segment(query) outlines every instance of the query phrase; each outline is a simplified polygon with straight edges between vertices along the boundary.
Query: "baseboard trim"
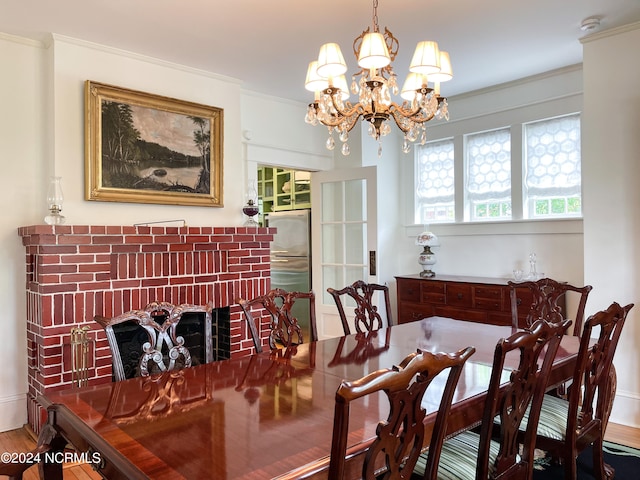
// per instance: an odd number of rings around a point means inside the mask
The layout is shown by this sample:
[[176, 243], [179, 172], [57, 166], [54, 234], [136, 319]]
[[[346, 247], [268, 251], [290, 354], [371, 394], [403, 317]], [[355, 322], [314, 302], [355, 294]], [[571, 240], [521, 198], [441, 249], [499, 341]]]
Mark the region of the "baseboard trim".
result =
[[3, 432], [23, 427], [27, 421], [27, 393], [23, 394], [6, 397], [0, 397], [0, 432]]
[[634, 393], [618, 389], [615, 398], [610, 418], [611, 422], [635, 428], [640, 428], [640, 397]]

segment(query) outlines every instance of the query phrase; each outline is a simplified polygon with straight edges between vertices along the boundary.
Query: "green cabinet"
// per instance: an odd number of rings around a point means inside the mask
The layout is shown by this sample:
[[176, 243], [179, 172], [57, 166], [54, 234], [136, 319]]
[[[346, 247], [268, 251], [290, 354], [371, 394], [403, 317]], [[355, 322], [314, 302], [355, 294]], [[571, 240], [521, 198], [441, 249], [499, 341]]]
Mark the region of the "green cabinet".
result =
[[260, 215], [260, 220], [262, 224], [264, 214], [274, 211], [305, 209], [311, 208], [310, 172], [287, 169], [270, 167], [260, 167], [258, 170], [258, 191], [259, 203], [261, 208]]
[[259, 211], [258, 222], [261, 226], [265, 226], [264, 218], [264, 214], [274, 211], [273, 207], [274, 195], [274, 169], [261, 167], [257, 172], [257, 188]]

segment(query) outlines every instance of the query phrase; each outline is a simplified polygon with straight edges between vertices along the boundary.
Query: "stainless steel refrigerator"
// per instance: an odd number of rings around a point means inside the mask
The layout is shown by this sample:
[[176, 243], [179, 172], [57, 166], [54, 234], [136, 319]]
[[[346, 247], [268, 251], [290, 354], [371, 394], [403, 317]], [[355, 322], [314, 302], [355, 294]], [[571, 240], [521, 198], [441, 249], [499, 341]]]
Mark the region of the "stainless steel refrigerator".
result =
[[[268, 226], [278, 228], [271, 246], [271, 288], [281, 288], [287, 291], [295, 291], [308, 292], [311, 288], [311, 248], [310, 225], [310, 210], [293, 210], [289, 211], [268, 213]], [[295, 302], [292, 312], [302, 328], [304, 341], [308, 341], [310, 337], [309, 322], [309, 302], [305, 298]]]

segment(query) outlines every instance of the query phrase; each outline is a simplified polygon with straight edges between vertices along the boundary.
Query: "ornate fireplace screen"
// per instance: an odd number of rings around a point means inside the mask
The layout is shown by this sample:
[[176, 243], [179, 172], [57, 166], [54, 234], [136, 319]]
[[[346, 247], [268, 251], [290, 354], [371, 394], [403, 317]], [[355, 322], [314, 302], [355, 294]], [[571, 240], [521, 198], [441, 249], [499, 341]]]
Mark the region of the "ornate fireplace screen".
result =
[[[204, 363], [211, 360], [206, 353], [205, 342], [206, 329], [202, 328], [206, 323], [200, 318], [206, 313], [186, 312], [182, 314], [174, 330], [163, 326], [167, 318], [166, 313], [158, 311], [151, 313], [152, 320], [156, 325], [147, 324], [147, 328], [138, 322], [130, 321], [114, 326], [113, 331], [119, 350], [125, 377], [144, 376], [161, 372], [160, 368], [164, 367], [168, 370], [183, 368]], [[161, 355], [157, 360], [154, 355]]]
[[184, 304], [176, 306], [166, 302], [153, 302], [143, 309], [127, 312], [117, 317], [109, 318], [98, 316], [94, 318], [105, 330], [112, 351], [115, 381], [203, 364], [215, 360], [229, 358], [230, 343], [228, 339], [229, 335], [229, 308], [214, 309], [210, 305], [204, 306]]

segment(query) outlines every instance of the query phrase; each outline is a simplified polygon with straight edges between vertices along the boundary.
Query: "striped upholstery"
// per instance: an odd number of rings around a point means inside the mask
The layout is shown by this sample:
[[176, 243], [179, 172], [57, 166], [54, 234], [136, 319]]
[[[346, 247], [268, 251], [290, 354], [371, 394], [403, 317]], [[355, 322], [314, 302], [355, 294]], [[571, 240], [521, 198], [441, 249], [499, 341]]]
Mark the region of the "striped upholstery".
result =
[[[441, 448], [439, 461], [435, 462], [437, 455], [431, 458], [431, 452], [422, 453], [414, 472], [419, 477], [425, 470], [439, 480], [464, 480], [498, 478], [517, 480], [532, 479], [536, 417], [532, 412], [527, 436], [521, 447], [518, 441], [518, 429], [529, 404], [534, 413], [540, 410], [552, 364], [562, 336], [571, 322], [567, 320], [559, 324], [552, 324], [544, 320], [538, 320], [527, 330], [519, 331], [497, 342], [479, 433], [469, 431], [460, 433], [445, 442]], [[519, 360], [518, 364], [510, 367], [511, 373], [507, 384], [503, 383], [502, 376], [507, 355], [517, 353]], [[499, 432], [494, 432], [494, 417], [500, 417], [502, 422]]]
[[[476, 479], [477, 459], [480, 437], [477, 433], [467, 431], [460, 434], [448, 440], [443, 444], [438, 471], [438, 479], [447, 480], [457, 480]], [[421, 456], [413, 471], [421, 476], [424, 474], [428, 453]], [[493, 465], [498, 454], [499, 446], [498, 442], [492, 441], [490, 446], [489, 461], [489, 466]]]
[[[567, 419], [569, 407], [569, 401], [547, 394], [544, 397], [541, 409], [537, 432], [537, 434], [555, 440], [564, 441], [567, 424]], [[521, 424], [520, 430], [525, 432], [528, 421], [528, 410]]]

